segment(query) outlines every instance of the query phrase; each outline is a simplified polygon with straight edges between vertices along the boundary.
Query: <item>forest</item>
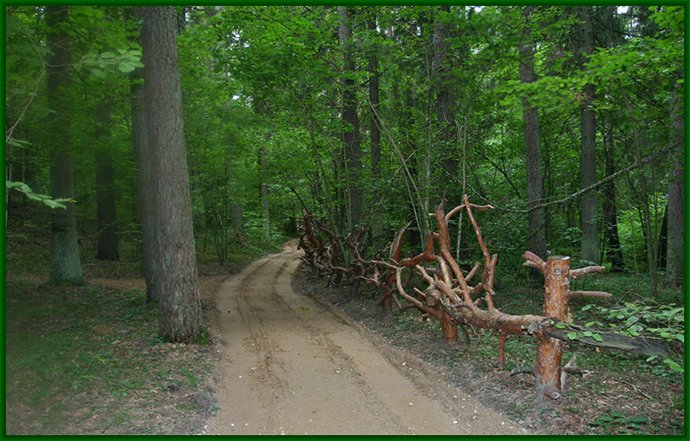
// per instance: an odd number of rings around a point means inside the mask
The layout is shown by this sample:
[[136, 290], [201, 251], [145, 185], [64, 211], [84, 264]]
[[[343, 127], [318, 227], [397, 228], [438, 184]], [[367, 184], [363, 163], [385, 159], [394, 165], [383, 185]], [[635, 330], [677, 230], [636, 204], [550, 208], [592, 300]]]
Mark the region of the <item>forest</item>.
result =
[[[603, 348], [610, 334], [652, 340], [666, 349], [622, 357], [622, 368], [632, 363], [649, 384], [671, 384], [666, 425], [610, 414], [588, 428], [601, 433], [674, 433], [685, 430], [682, 421], [684, 322], [684, 108], [685, 6], [178, 6], [174, 7], [5, 5], [6, 225], [6, 281], [8, 394], [25, 392], [8, 381], [36, 368], [32, 378], [20, 381], [39, 391], [52, 381], [30, 346], [37, 332], [59, 332], [70, 327], [39, 306], [46, 297], [56, 310], [90, 313], [84, 332], [98, 335], [94, 349], [104, 341], [128, 341], [112, 329], [134, 323], [107, 319], [110, 309], [148, 326], [131, 337], [174, 352], [182, 344], [200, 358], [215, 340], [209, 331], [215, 292], [225, 277], [296, 237], [320, 284], [389, 317], [382, 323], [407, 323], [407, 314], [442, 322], [443, 340], [482, 340], [499, 331], [499, 362], [524, 350], [505, 343], [507, 328], [459, 307], [475, 303], [520, 316], [544, 313], [545, 262], [568, 255], [573, 274], [600, 273], [572, 283], [574, 301], [561, 321], [577, 325], [560, 333], [564, 343]], [[12, 427], [13, 433], [61, 433], [57, 419], [39, 427], [25, 422]], [[75, 361], [64, 354], [89, 352], [71, 347], [47, 358], [64, 367]], [[477, 286], [466, 284], [477, 261], [485, 265]], [[143, 280], [135, 289], [121, 289], [130, 278]], [[92, 433], [88, 425], [66, 432]], [[541, 341], [555, 341], [556, 328]], [[458, 314], [449, 316], [448, 298]], [[484, 300], [469, 297], [484, 290]], [[58, 343], [45, 341], [46, 351]]]

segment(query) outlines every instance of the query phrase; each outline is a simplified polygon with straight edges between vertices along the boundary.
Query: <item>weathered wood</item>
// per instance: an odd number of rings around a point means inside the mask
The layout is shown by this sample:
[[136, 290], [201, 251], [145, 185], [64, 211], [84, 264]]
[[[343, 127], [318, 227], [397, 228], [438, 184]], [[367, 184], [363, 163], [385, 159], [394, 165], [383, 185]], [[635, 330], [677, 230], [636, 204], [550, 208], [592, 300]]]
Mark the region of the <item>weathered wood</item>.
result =
[[[538, 399], [558, 399], [562, 395], [566, 370], [561, 366], [565, 343], [572, 341], [567, 336], [568, 331], [556, 328], [556, 323], [568, 323], [568, 329], [580, 329], [570, 323], [569, 299], [575, 297], [592, 297], [609, 298], [611, 294], [597, 291], [570, 291], [570, 279], [601, 271], [604, 267], [588, 267], [571, 271], [569, 257], [551, 257], [545, 262], [530, 250], [523, 254], [528, 266], [538, 269], [545, 276], [545, 298], [543, 315], [511, 315], [498, 310], [493, 303], [493, 287], [498, 256], [490, 254], [471, 210], [480, 208], [469, 203], [469, 198], [463, 197], [463, 204], [445, 214], [442, 204], [437, 206], [434, 213], [438, 231], [428, 233], [425, 249], [415, 256], [401, 259], [402, 238], [407, 226], [398, 231], [388, 250], [388, 260], [366, 260], [361, 256], [357, 244], [350, 240], [346, 242], [353, 250], [357, 262], [338, 266], [325, 262], [326, 273], [361, 280], [386, 290], [380, 301], [386, 309], [397, 305], [398, 309], [417, 308], [427, 317], [433, 317], [440, 321], [444, 340], [456, 342], [459, 327], [469, 340], [465, 326], [495, 330], [499, 332], [498, 365], [501, 370], [505, 367], [505, 342], [508, 335], [533, 335], [538, 340], [538, 358], [536, 366], [528, 371], [535, 375]], [[451, 216], [464, 210], [470, 220], [484, 258], [483, 264], [475, 264], [470, 272], [463, 271], [450, 252], [450, 238], [448, 223]], [[593, 338], [581, 337], [576, 342], [593, 346], [634, 351], [651, 355], [666, 354], [665, 348], [647, 340], [629, 338], [599, 331], [604, 341], [596, 342]], [[427, 288], [411, 286], [412, 276], [420, 276]], [[481, 279], [474, 287], [467, 282], [474, 274], [482, 274]], [[409, 267], [407, 282], [402, 280], [402, 271]], [[324, 231], [332, 243], [336, 240], [333, 233]], [[331, 247], [326, 247], [325, 255], [329, 256]], [[399, 298], [405, 299], [407, 303], [400, 304]], [[321, 224], [315, 223], [321, 230]], [[486, 307], [480, 307], [482, 301]]]
[[[564, 346], [564, 342], [540, 333], [537, 356], [537, 363], [535, 372], [537, 395], [538, 399], [560, 397], [561, 385], [561, 364]], [[568, 295], [570, 283], [570, 258], [552, 256], [547, 259], [544, 272], [545, 280], [545, 292], [544, 313], [545, 317], [552, 317], [565, 322], [568, 315]]]
[[574, 279], [579, 278], [592, 273], [599, 272], [603, 272], [606, 268], [602, 266], [589, 266], [587, 267], [575, 269], [570, 271], [570, 276]]
[[506, 337], [505, 333], [499, 331], [498, 334], [499, 341], [498, 350], [498, 369], [502, 371], [505, 367], [505, 349]]
[[[648, 356], [657, 356], [662, 357], [668, 355], [668, 349], [658, 340], [642, 337], [631, 337], [609, 332], [603, 332], [568, 324], [568, 328], [564, 329], [559, 329], [551, 326], [543, 328], [544, 334], [551, 338], [573, 343], [577, 343], [592, 347], [637, 353]], [[581, 332], [585, 330], [590, 331], [601, 336], [602, 341], [598, 341], [591, 337], [579, 336], [576, 340], [572, 340], [566, 335], [570, 332], [577, 331]]]
[[595, 297], [598, 298], [605, 298], [609, 299], [612, 298], [612, 294], [607, 292], [595, 291], [571, 291], [567, 294], [569, 298]]

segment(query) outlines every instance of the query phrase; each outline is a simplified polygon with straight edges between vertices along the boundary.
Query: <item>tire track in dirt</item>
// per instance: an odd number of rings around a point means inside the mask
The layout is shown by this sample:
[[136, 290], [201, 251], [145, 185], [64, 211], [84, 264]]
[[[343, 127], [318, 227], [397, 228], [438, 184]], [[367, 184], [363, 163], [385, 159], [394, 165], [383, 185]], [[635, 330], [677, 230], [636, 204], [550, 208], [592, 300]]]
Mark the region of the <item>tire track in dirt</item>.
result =
[[[284, 252], [261, 259], [241, 273], [226, 280], [216, 294], [216, 308], [212, 329], [224, 344], [219, 347], [222, 357], [215, 372], [220, 410], [209, 423], [207, 432], [219, 434], [373, 434], [515, 434], [523, 432], [499, 416], [473, 401], [467, 401], [468, 415], [457, 415], [462, 406], [452, 406], [438, 401], [439, 391], [402, 373], [400, 366], [394, 366], [389, 358], [381, 353], [380, 342], [375, 342], [334, 311], [291, 289], [291, 278], [299, 263], [300, 253], [295, 250], [295, 243], [287, 243]], [[443, 389], [442, 396], [460, 392]]]

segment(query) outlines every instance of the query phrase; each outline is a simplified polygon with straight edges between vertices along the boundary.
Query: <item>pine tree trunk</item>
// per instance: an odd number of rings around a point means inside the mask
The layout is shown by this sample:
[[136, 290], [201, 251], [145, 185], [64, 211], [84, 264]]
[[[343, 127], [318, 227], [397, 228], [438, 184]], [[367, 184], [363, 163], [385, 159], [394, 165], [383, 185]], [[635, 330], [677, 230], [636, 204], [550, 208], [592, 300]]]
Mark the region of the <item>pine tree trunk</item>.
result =
[[[157, 276], [161, 270], [156, 269], [157, 264], [154, 251], [156, 236], [152, 215], [155, 195], [151, 189], [152, 183], [150, 151], [148, 147], [148, 134], [145, 105], [144, 74], [144, 68], [138, 68], [130, 74], [130, 82], [133, 146], [135, 161], [138, 167], [136, 178], [137, 200], [137, 211], [140, 222], [140, 227], [142, 240], [143, 270], [146, 283], [146, 302], [159, 301], [161, 289]], [[132, 12], [133, 18], [138, 21], [141, 17], [141, 8], [135, 8]]]
[[[522, 99], [525, 140], [527, 183], [528, 206], [530, 210], [528, 216], [528, 226], [529, 234], [528, 249], [543, 259], [546, 258], [545, 213], [544, 208], [533, 208], [542, 202], [544, 193], [541, 169], [540, 128], [538, 118], [538, 109], [530, 103], [527, 97]], [[526, 22], [526, 26], [523, 36], [523, 42], [519, 45], [520, 61], [520, 79], [522, 83], [532, 83], [536, 81], [536, 75], [534, 69], [534, 61], [533, 50], [531, 41], [530, 18], [532, 11], [532, 7], [526, 7], [524, 13], [524, 18]], [[532, 277], [541, 279], [542, 275], [537, 271], [531, 271]]]
[[[47, 98], [49, 108], [55, 112], [50, 115], [46, 124], [53, 148], [51, 155], [51, 195], [55, 198], [74, 198], [74, 180], [70, 128], [71, 117], [66, 90], [70, 81], [69, 74], [70, 65], [69, 38], [65, 30], [69, 13], [67, 6], [47, 6], [46, 11], [46, 22], [49, 29], [47, 37], [49, 48], [51, 52], [47, 67]], [[60, 285], [82, 285], [84, 281], [80, 258], [74, 204], [69, 202], [66, 209], [52, 209], [52, 244], [50, 277], [53, 282]]]
[[[581, 157], [580, 164], [581, 188], [586, 188], [597, 182], [595, 131], [595, 116], [593, 106], [595, 89], [593, 84], [587, 84], [584, 88], [584, 96], [581, 108]], [[587, 261], [598, 263], [600, 259], [597, 212], [598, 208], [598, 199], [596, 191], [592, 190], [583, 194], [581, 198], [581, 228], [582, 232], [581, 247], [581, 258]], [[581, 7], [579, 11], [579, 18], [583, 21], [581, 46], [582, 58], [581, 63], [584, 64], [585, 60], [584, 55], [593, 53], [593, 44], [592, 7]]]
[[112, 157], [110, 153], [112, 149], [110, 133], [110, 129], [112, 122], [111, 113], [112, 104], [107, 100], [100, 104], [99, 119], [95, 138], [98, 144], [95, 155], [96, 185], [97, 219], [98, 230], [97, 241], [97, 251], [96, 258], [102, 260], [119, 260], [118, 245], [117, 216], [116, 210], [114, 184], [114, 173]]
[[148, 135], [148, 148], [150, 153], [152, 182], [150, 190], [155, 196], [151, 222], [156, 226], [154, 256], [158, 262], [156, 269], [161, 288], [159, 302], [159, 334], [167, 342], [198, 342], [203, 332], [193, 233], [193, 229], [182, 112], [182, 103], [176, 43], [176, 16], [174, 7], [143, 7], [142, 43], [145, 69], [145, 89]]
[[[665, 284], [671, 287], [678, 287], [683, 286], [684, 274], [684, 150], [684, 136], [683, 85], [676, 83], [671, 98], [671, 108], [670, 112], [671, 124], [670, 142], [675, 143], [671, 157], [671, 169], [669, 173], [668, 192], [668, 227]], [[682, 71], [680, 77], [684, 77]]]
[[355, 81], [352, 77], [356, 69], [353, 53], [352, 31], [350, 22], [351, 8], [341, 6], [337, 8], [339, 16], [339, 40], [343, 54], [344, 66], [342, 81], [342, 134], [345, 156], [346, 176], [349, 192], [349, 226], [352, 230], [360, 224], [364, 215], [365, 204], [364, 199], [364, 193], [362, 189], [362, 173], [360, 135], [360, 124], [357, 112], [357, 105]]

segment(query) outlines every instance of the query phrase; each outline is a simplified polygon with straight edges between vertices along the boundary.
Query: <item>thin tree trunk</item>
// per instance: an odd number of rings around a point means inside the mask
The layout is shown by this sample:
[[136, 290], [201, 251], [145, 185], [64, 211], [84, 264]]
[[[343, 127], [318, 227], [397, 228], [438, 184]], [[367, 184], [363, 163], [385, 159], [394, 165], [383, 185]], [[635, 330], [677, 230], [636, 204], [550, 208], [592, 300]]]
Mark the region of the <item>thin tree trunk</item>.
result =
[[[612, 265], [611, 272], [621, 272], [624, 268], [624, 261], [618, 231], [617, 211], [616, 204], [617, 199], [615, 181], [610, 181], [603, 186], [603, 212], [606, 231], [607, 242], [606, 255], [607, 259]], [[615, 173], [613, 125], [607, 130], [605, 146], [606, 175], [609, 176]]]
[[[647, 260], [647, 271], [652, 282], [653, 290], [656, 291], [658, 279], [657, 276], [657, 236], [654, 229], [655, 223], [655, 217], [650, 209], [650, 205], [653, 196], [650, 191], [650, 187], [646, 173], [640, 173], [639, 179], [640, 181], [641, 223], [645, 240], [645, 248]], [[642, 123], [638, 123], [638, 127], [633, 130], [635, 138], [634, 143], [636, 150], [637, 160], [640, 161], [642, 157], [642, 147], [648, 145], [648, 140], [647, 127]], [[652, 176], [654, 176], [654, 166], [650, 165]]]
[[360, 124], [357, 112], [357, 105], [355, 81], [352, 77], [355, 72], [355, 65], [353, 50], [352, 32], [350, 18], [352, 10], [348, 7], [340, 6], [337, 8], [339, 16], [339, 40], [343, 54], [344, 68], [342, 80], [342, 104], [343, 142], [345, 154], [345, 162], [347, 174], [346, 178], [349, 191], [349, 226], [352, 230], [360, 224], [364, 215], [365, 204], [361, 178], [362, 171], [360, 137]]
[[[71, 115], [67, 93], [69, 82], [70, 57], [69, 38], [65, 30], [69, 13], [67, 6], [47, 6], [46, 11], [46, 22], [48, 26], [48, 47], [51, 52], [47, 67], [47, 94], [48, 106], [55, 112], [48, 117], [47, 125], [53, 147], [51, 155], [51, 194], [53, 198], [74, 198], [74, 179], [70, 129]], [[82, 285], [84, 281], [80, 259], [74, 203], [66, 203], [66, 209], [52, 209], [52, 244], [50, 278], [55, 283], [61, 285]]]
[[[545, 260], [546, 256], [545, 213], [544, 208], [532, 209], [531, 208], [542, 203], [543, 197], [543, 185], [541, 169], [540, 130], [537, 107], [532, 105], [526, 96], [522, 100], [525, 140], [527, 183], [528, 206], [530, 209], [528, 217], [528, 228], [529, 232], [528, 249]], [[534, 69], [534, 58], [531, 37], [530, 21], [533, 7], [526, 7], [524, 11], [525, 29], [522, 36], [523, 40], [519, 45], [520, 61], [520, 79], [522, 83], [528, 84], [536, 81], [536, 75]], [[535, 270], [531, 271], [532, 277], [541, 279], [542, 274]]]
[[231, 224], [232, 228], [237, 234], [241, 234], [243, 230], [243, 214], [242, 205], [238, 202], [231, 202], [230, 206], [230, 210]]
[[[595, 116], [593, 106], [595, 89], [593, 84], [586, 84], [584, 88], [584, 96], [581, 108], [581, 155], [580, 166], [581, 188], [586, 188], [597, 182], [595, 131]], [[582, 232], [581, 247], [581, 259], [598, 264], [600, 256], [597, 212], [598, 208], [597, 191], [590, 191], [583, 194], [581, 198], [581, 228]], [[586, 61], [584, 56], [593, 53], [593, 44], [592, 7], [580, 7], [579, 12], [579, 17], [582, 21], [581, 59], [582, 67]]]
[[[449, 60], [449, 47], [448, 38], [450, 37], [451, 29], [445, 16], [450, 15], [450, 5], [439, 6], [436, 16], [432, 40], [433, 49], [432, 66], [432, 82], [436, 103], [439, 151], [441, 155], [444, 174], [442, 178], [444, 195], [457, 187], [458, 167], [457, 153], [455, 149], [456, 134], [455, 119], [455, 108], [452, 80], [451, 68]], [[461, 195], [447, 195], [452, 198], [459, 197]]]
[[[145, 105], [144, 74], [144, 68], [137, 68], [130, 75], [131, 110], [132, 118], [132, 139], [134, 155], [137, 166], [136, 184], [137, 192], [137, 210], [140, 223], [140, 228], [142, 240], [142, 267], [146, 284], [146, 302], [159, 301], [161, 288], [157, 275], [161, 272], [156, 268], [157, 264], [154, 251], [156, 237], [152, 214], [155, 195], [151, 189], [152, 183], [150, 151], [148, 147], [148, 134]], [[133, 18], [137, 20], [141, 18], [141, 8], [134, 8], [132, 12]]]
[[[683, 84], [676, 83], [672, 92], [670, 116], [671, 120], [670, 131], [670, 141], [676, 144], [671, 156], [671, 169], [669, 173], [668, 192], [668, 227], [665, 284], [671, 287], [683, 286], [684, 274], [684, 160], [683, 156], [684, 148], [684, 137]], [[680, 78], [683, 78], [684, 74], [681, 70]]]
[[149, 157], [151, 161], [152, 183], [150, 190], [155, 194], [155, 203], [151, 214], [157, 231], [154, 250], [161, 289], [159, 301], [159, 334], [167, 342], [198, 342], [203, 332], [193, 233], [193, 229], [182, 110], [182, 101], [176, 45], [176, 16], [174, 7], [143, 7], [142, 43], [145, 69], [145, 90], [147, 117]]
[[659, 234], [659, 238], [657, 242], [657, 267], [662, 270], [665, 270], [666, 266], [667, 252], [668, 222], [668, 202], [664, 209], [664, 214]]
[[[368, 66], [368, 72], [370, 76], [369, 85], [369, 98], [371, 109], [370, 132], [371, 154], [371, 167], [372, 179], [376, 195], [380, 185], [381, 175], [380, 167], [381, 155], [381, 122], [379, 118], [379, 74], [377, 53], [378, 47], [374, 44], [370, 51]], [[372, 223], [371, 232], [373, 238], [375, 239], [383, 234], [383, 226], [382, 219], [379, 212]], [[372, 11], [373, 16], [368, 19], [368, 29], [372, 34], [376, 32], [376, 13]]]
[[265, 238], [270, 240], [271, 236], [270, 217], [270, 211], [269, 190], [267, 182], [267, 163], [265, 147], [259, 147], [259, 156], [258, 160], [260, 180], [260, 197], [262, 209], [262, 216]]
[[99, 119], [95, 137], [98, 144], [95, 154], [96, 184], [97, 220], [98, 229], [97, 240], [97, 251], [96, 258], [102, 260], [119, 260], [118, 245], [117, 216], [115, 200], [113, 163], [111, 153], [112, 149], [110, 132], [112, 123], [111, 110], [112, 104], [107, 100], [102, 103], [99, 112]]

